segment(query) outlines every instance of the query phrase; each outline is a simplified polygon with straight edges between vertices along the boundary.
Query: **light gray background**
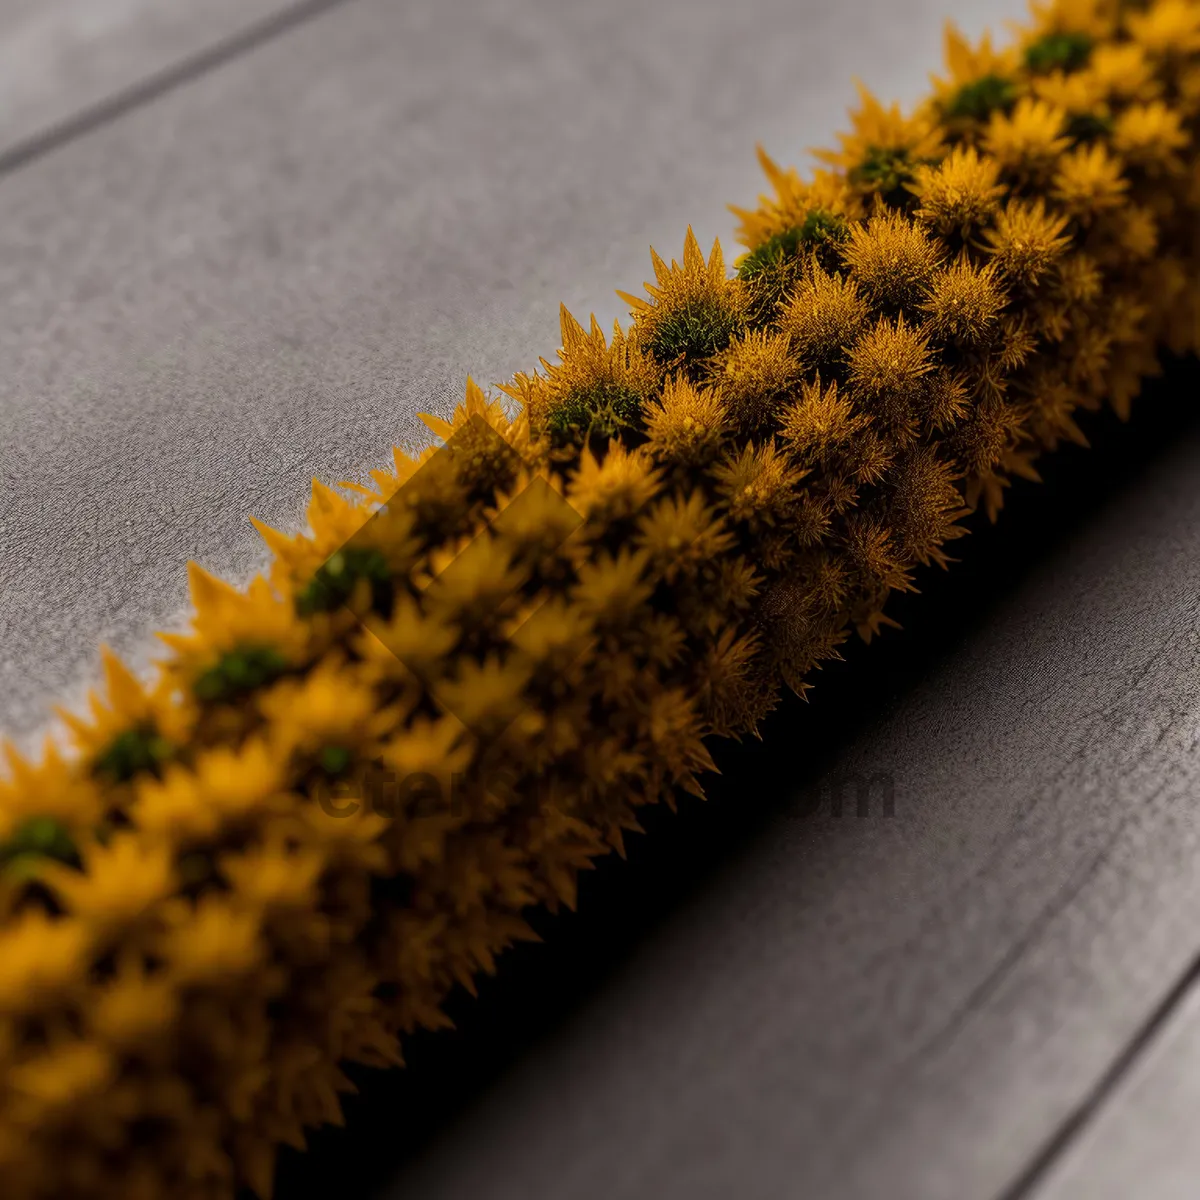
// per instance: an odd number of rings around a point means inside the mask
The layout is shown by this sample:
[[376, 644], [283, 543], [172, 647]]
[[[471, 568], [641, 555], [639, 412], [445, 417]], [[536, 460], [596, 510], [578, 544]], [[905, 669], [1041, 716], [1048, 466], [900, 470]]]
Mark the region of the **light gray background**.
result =
[[[449, 412], [469, 371], [489, 383], [557, 346], [557, 302], [610, 321], [648, 270], [647, 244], [677, 254], [686, 225], [732, 244], [727, 201], [751, 203], [760, 186], [753, 142], [792, 162], [840, 128], [855, 73], [886, 97], [914, 98], [938, 61], [944, 0], [690, 0], [407, 0], [356, 0], [297, 8], [248, 0], [0, 0], [0, 468], [0, 726], [27, 741], [44, 726], [51, 701], [81, 694], [102, 638], [144, 665], [153, 629], [179, 620], [187, 557], [227, 577], [245, 578], [264, 562], [246, 512], [284, 526], [300, 520], [308, 477], [359, 477], [399, 442], [423, 440], [416, 411]], [[1197, 806], [1199, 443], [1191, 437], [1122, 501], [1100, 508], [1079, 541], [1004, 597], [985, 632], [945, 659], [895, 713], [849, 747], [837, 770], [890, 768], [902, 785], [897, 819], [835, 826], [792, 821], [786, 802], [701, 894], [686, 900], [564, 1027], [549, 1034], [390, 1186], [391, 1197], [900, 1197], [1180, 1197], [1200, 1194], [1200, 1149], [1189, 1131], [1200, 1095], [1200, 1027], [1194, 995], [1177, 985], [1200, 944]], [[955, 15], [971, 33], [1020, 11], [1014, 0], [973, 0]], [[1137, 1033], [1169, 1001], [1170, 1012], [1143, 1049]]]

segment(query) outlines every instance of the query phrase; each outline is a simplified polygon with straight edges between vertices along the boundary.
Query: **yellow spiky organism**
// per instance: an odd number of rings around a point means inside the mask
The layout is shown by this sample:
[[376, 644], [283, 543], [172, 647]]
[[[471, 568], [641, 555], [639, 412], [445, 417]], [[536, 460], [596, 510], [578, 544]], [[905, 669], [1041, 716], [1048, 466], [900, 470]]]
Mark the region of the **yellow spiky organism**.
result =
[[161, 675], [144, 686], [108, 654], [105, 691], [84, 715], [65, 714], [74, 743], [32, 763], [11, 752], [0, 794], [0, 1177], [11, 1200], [123, 1196], [218, 1200], [246, 1185], [267, 1195], [278, 1144], [302, 1145], [306, 1127], [339, 1119], [340, 1063], [398, 1064], [407, 1031], [442, 1026], [446, 993], [493, 969], [497, 953], [527, 934], [527, 908], [574, 904], [576, 874], [638, 827], [638, 807], [699, 789], [710, 737], [752, 731], [784, 684], [799, 690], [853, 629], [868, 637], [886, 623], [885, 602], [925, 564], [941, 564], [974, 508], [997, 514], [1007, 482], [1064, 439], [1083, 440], [1078, 413], [1108, 403], [1123, 416], [1160, 350], [1195, 351], [1200, 334], [1200, 175], [1193, 149], [1200, 119], [1200, 1], [1062, 0], [1041, 5], [1008, 47], [947, 35], [947, 74], [911, 115], [864, 95], [852, 129], [809, 180], [761, 155], [774, 194], [739, 215], [747, 252], [730, 276], [718, 247], [706, 258], [689, 232], [680, 262], [654, 257], [655, 281], [611, 339], [564, 314], [559, 359], [507, 386], [523, 407], [516, 419], [472, 384], [453, 420], [428, 422], [446, 446], [374, 473], [374, 488], [342, 493], [315, 483], [304, 536], [262, 529], [276, 562], [243, 594], [193, 569], [194, 629], [172, 639]]

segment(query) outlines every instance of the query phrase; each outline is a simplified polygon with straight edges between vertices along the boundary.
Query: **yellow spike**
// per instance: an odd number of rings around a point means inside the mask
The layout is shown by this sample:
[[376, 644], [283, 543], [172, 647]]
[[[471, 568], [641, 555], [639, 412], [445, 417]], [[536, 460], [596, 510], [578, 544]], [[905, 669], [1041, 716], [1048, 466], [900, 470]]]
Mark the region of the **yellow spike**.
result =
[[969, 43], [952, 19], [946, 19], [943, 29], [944, 60], [947, 67], [953, 74], [958, 74], [961, 69], [965, 69], [969, 59], [970, 48]]
[[40, 767], [43, 770], [62, 767], [63, 761], [61, 749], [53, 734], [46, 733], [43, 740]]
[[259, 519], [251, 515], [249, 519], [252, 525], [262, 538], [264, 542], [277, 560], [287, 560], [290, 556], [295, 541], [293, 537], [271, 527]]
[[418, 418], [438, 437], [448, 440], [452, 437], [455, 431], [452, 424], [432, 414], [419, 413]]
[[89, 722], [62, 706], [56, 705], [52, 710], [55, 714], [78, 740], [84, 739], [91, 729]]
[[[758, 143], [756, 147], [756, 156], [760, 166], [770, 183], [778, 189], [782, 184], [786, 177], [785, 173], [767, 153], [762, 144]], [[748, 212], [744, 213], [735, 209], [738, 215], [754, 215]]]
[[14, 742], [6, 737], [1, 744], [9, 776], [15, 784], [27, 786], [33, 779], [33, 772], [30, 762], [18, 751]]
[[708, 269], [710, 276], [716, 281], [725, 281], [725, 269], [723, 252], [718, 238], [714, 238], [713, 245], [709, 255]]
[[884, 115], [884, 110], [882, 104], [866, 86], [860, 78], [854, 77], [853, 82], [857, 92], [861, 107], [860, 111], [857, 115], [851, 110], [851, 116], [857, 125], [859, 118], [877, 118]]
[[402, 474], [398, 471], [394, 474], [384, 470], [372, 470], [370, 474], [376, 485], [377, 491], [371, 494], [386, 504], [408, 478], [408, 474]]
[[569, 352], [584, 340], [586, 336], [582, 326], [569, 311], [564, 304], [560, 302], [560, 327], [563, 350]]
[[495, 386], [503, 393], [516, 400], [521, 401], [524, 393], [522, 392], [520, 384], [515, 379], [507, 383], [497, 383]]
[[195, 639], [192, 635], [175, 633], [157, 630], [154, 636], [178, 655], [182, 655], [190, 651], [195, 643]]
[[706, 264], [697, 239], [690, 224], [685, 235], [683, 265], [685, 269], [694, 270], [702, 270]]
[[236, 589], [205, 570], [194, 561], [189, 561], [188, 568], [189, 589], [193, 605], [198, 613], [215, 610], [230, 600], [237, 597]]
[[[276, 1147], [270, 1142], [261, 1140], [251, 1142], [239, 1158], [239, 1165], [244, 1173], [249, 1188], [259, 1200], [268, 1200], [271, 1194], [277, 1154]], [[297, 1149], [304, 1148], [302, 1143]]]
[[101, 645], [100, 650], [108, 699], [108, 706], [114, 713], [128, 714], [138, 710], [143, 706], [145, 695], [143, 687], [130, 670], [107, 645]]
[[466, 391], [465, 395], [467, 414], [473, 414], [477, 412], [484, 412], [488, 407], [488, 400], [483, 390], [474, 380], [472, 376], [468, 375], [466, 383]]
[[317, 511], [328, 512], [345, 507], [345, 501], [334, 490], [317, 478], [312, 477], [310, 509], [315, 507]]
[[635, 311], [645, 311], [651, 309], [653, 306], [644, 299], [618, 289], [615, 293]]
[[94, 689], [89, 689], [86, 696], [86, 702], [94, 721], [102, 721], [109, 712], [108, 707], [101, 698], [100, 694]]
[[250, 600], [265, 602], [273, 598], [274, 594], [273, 588], [266, 577], [262, 573], [257, 573], [250, 582], [246, 589], [246, 595]]
[[663, 285], [669, 281], [671, 273], [670, 269], [662, 258], [651, 245], [650, 250], [651, 259], [658, 284]]

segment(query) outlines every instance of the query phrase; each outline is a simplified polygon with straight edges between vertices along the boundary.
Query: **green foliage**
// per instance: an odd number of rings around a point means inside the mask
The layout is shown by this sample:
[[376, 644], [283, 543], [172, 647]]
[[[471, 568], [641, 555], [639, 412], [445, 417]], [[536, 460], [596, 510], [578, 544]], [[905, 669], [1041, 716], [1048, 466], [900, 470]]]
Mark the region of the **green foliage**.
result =
[[1070, 116], [1066, 129], [1067, 135], [1078, 142], [1090, 142], [1111, 135], [1114, 125], [1112, 119], [1106, 115], [1094, 113], [1083, 113]]
[[985, 76], [961, 87], [946, 103], [944, 109], [946, 118], [950, 120], [961, 120], [984, 121], [995, 111], [1007, 111], [1014, 104], [1017, 97], [1016, 84], [1011, 80], [994, 74]]
[[752, 281], [776, 269], [798, 254], [802, 240], [801, 229], [797, 227], [777, 233], [743, 257], [738, 266], [738, 277], [746, 281]]
[[777, 233], [744, 257], [738, 267], [738, 277], [749, 282], [779, 268], [788, 260], [796, 257], [805, 249], [812, 250], [843, 241], [848, 235], [848, 224], [842, 216], [814, 208], [806, 216], [802, 225]]
[[843, 216], [818, 209], [813, 209], [807, 214], [799, 232], [801, 241], [810, 245], [821, 245], [827, 242], [840, 242], [845, 240], [848, 235], [848, 224]]
[[737, 313], [718, 304], [697, 301], [664, 313], [648, 343], [648, 349], [659, 362], [665, 364], [684, 360], [685, 369], [690, 369], [701, 360], [707, 359], [725, 349], [742, 327], [742, 320]]
[[153, 726], [143, 725], [124, 731], [116, 736], [103, 751], [97, 755], [93, 763], [93, 773], [115, 783], [123, 783], [144, 772], [157, 772], [160, 766], [173, 755], [174, 749], [170, 742], [160, 736]]
[[850, 182], [867, 190], [878, 192], [883, 200], [891, 206], [906, 209], [915, 205], [915, 198], [905, 185], [914, 180], [914, 170], [917, 164], [911, 161], [907, 152], [902, 149], [871, 147], [865, 159], [847, 173]]
[[351, 761], [351, 754], [349, 750], [340, 746], [325, 746], [318, 756], [318, 762], [322, 770], [331, 777], [340, 775], [345, 771]]
[[224, 653], [215, 664], [196, 679], [192, 689], [198, 699], [209, 702], [231, 700], [265, 685], [279, 676], [287, 667], [287, 662], [275, 649], [265, 646], [246, 646]]
[[546, 428], [557, 443], [597, 434], [606, 437], [613, 436], [626, 429], [636, 428], [640, 420], [643, 399], [639, 393], [618, 383], [607, 382], [597, 384], [584, 391], [573, 391], [547, 416]]
[[1049, 34], [1029, 46], [1025, 52], [1025, 65], [1033, 74], [1045, 74], [1057, 69], [1068, 71], [1080, 69], [1088, 63], [1092, 48], [1092, 40], [1087, 34], [1075, 32], [1059, 32]]
[[370, 581], [373, 601], [376, 607], [383, 607], [384, 594], [390, 587], [391, 572], [385, 556], [375, 548], [347, 545], [329, 558], [297, 596], [297, 609], [303, 615], [332, 611], [349, 600], [357, 583], [364, 579]]
[[836, 250], [849, 236], [849, 226], [842, 216], [814, 208], [806, 216], [802, 224], [774, 235], [745, 256], [738, 265], [737, 276], [751, 287], [750, 323], [757, 328], [773, 324], [783, 299], [800, 280], [803, 263], [809, 254], [815, 253], [819, 262], [828, 269], [836, 266]]
[[80, 863], [76, 846], [66, 827], [51, 817], [33, 817], [26, 820], [16, 828], [6, 842], [0, 844], [0, 867], [6, 872], [24, 873], [38, 862], [49, 859], [77, 867]]

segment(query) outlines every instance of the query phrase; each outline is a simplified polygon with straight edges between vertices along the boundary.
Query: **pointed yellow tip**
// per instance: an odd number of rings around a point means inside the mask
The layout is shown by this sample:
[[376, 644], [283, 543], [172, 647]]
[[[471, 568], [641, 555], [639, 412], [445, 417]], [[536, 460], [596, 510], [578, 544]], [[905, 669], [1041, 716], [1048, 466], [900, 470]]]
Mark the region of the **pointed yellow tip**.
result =
[[419, 413], [418, 417], [435, 435], [448, 441], [455, 431], [453, 425], [443, 419], [432, 414], [424, 413]]
[[19, 785], [23, 783], [27, 785], [32, 778], [34, 771], [32, 764], [17, 748], [16, 743], [7, 737], [1, 745], [10, 778]]
[[229, 597], [236, 595], [235, 590], [217, 577], [208, 572], [193, 560], [187, 563], [190, 596], [194, 606], [198, 612], [213, 608]]
[[108, 697], [108, 706], [115, 712], [127, 713], [139, 707], [144, 699], [144, 691], [136, 677], [109, 646], [103, 644], [100, 649], [103, 669]]
[[620, 299], [627, 303], [634, 312], [650, 310], [651, 305], [644, 299], [618, 289], [616, 293]]
[[338, 482], [338, 487], [342, 489], [352, 491], [358, 494], [377, 500], [379, 496], [375, 490], [355, 481], [344, 480]]
[[170, 649], [177, 654], [187, 650], [192, 644], [192, 638], [188, 635], [162, 631], [156, 631], [154, 636]]
[[784, 173], [778, 165], [770, 156], [761, 143], [756, 143], [756, 157], [761, 169], [773, 185], [777, 185], [782, 180]]
[[85, 719], [61, 705], [55, 705], [51, 708], [56, 717], [77, 737], [86, 733], [90, 727]]
[[879, 107], [879, 103], [874, 95], [860, 77], [854, 76], [853, 82], [861, 104], [865, 110], [870, 110]]
[[469, 374], [466, 381], [465, 396], [468, 411], [485, 408], [487, 403], [484, 391]]
[[560, 303], [560, 330], [563, 349], [570, 350], [585, 338], [585, 332], [581, 324], [569, 311], [564, 303]]
[[326, 509], [334, 507], [341, 503], [341, 497], [330, 487], [321, 480], [314, 476], [311, 481], [311, 493], [312, 503]]
[[293, 539], [281, 531], [275, 529], [251, 514], [248, 519], [268, 548], [277, 560], [285, 560], [291, 548]]

